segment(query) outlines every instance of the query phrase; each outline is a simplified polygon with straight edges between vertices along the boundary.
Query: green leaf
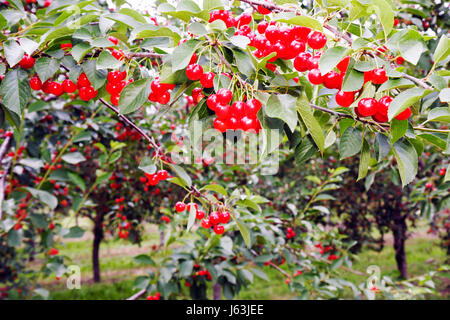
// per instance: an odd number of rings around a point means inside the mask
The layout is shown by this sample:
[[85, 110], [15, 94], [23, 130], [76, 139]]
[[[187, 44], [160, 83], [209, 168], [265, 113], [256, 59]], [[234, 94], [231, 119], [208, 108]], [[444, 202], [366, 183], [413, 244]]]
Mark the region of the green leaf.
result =
[[174, 164], [170, 164], [170, 166], [179, 178], [185, 182], [188, 187], [189, 187], [192, 185], [192, 181], [191, 179], [184, 169], [179, 166]]
[[106, 80], [107, 76], [107, 70], [98, 70], [97, 65], [96, 67], [97, 61], [96, 59], [93, 59], [86, 62], [82, 65], [82, 68], [91, 83], [95, 90], [96, 90], [103, 86]]
[[154, 261], [150, 256], [143, 254], [142, 254], [133, 258], [133, 261], [139, 264], [141, 264], [152, 265], [152, 266], [156, 265]]
[[439, 95], [439, 98], [441, 102], [446, 103], [450, 102], [450, 88], [446, 88], [442, 90]]
[[119, 103], [119, 109], [121, 114], [127, 114], [135, 111], [141, 107], [148, 99], [151, 89], [150, 85], [151, 83], [151, 79], [145, 78], [133, 82], [127, 85], [123, 90], [120, 96]]
[[353, 127], [348, 127], [341, 136], [340, 141], [339, 149], [340, 155], [340, 160], [354, 155], [360, 152], [362, 145], [362, 135], [360, 131]]
[[96, 185], [98, 185], [108, 180], [112, 176], [112, 172], [104, 172], [97, 170], [96, 174], [97, 176], [97, 177], [94, 183]]
[[73, 172], [68, 172], [68, 176], [70, 180], [84, 192], [86, 188], [86, 186], [84, 180], [77, 174]]
[[4, 51], [6, 59], [6, 60], [11, 67], [13, 67], [20, 62], [24, 55], [24, 51], [22, 47], [14, 40], [9, 40], [4, 43]]
[[349, 51], [349, 49], [344, 47], [336, 46], [326, 50], [321, 56], [319, 62], [319, 68], [320, 72], [324, 75], [329, 72], [332, 71], [343, 58], [348, 55]]
[[286, 94], [281, 94], [279, 95], [271, 95], [265, 107], [265, 113], [270, 117], [279, 119], [285, 122], [293, 133], [297, 124], [296, 98], [290, 95]]
[[358, 181], [365, 177], [367, 174], [370, 162], [371, 157], [370, 154], [370, 147], [366, 139], [363, 140], [363, 141], [360, 159], [357, 182]]
[[192, 39], [183, 43], [175, 48], [171, 56], [172, 66], [172, 72], [183, 69], [187, 67], [192, 56], [196, 49], [201, 43], [199, 40]]
[[186, 230], [188, 233], [194, 224], [196, 219], [196, 215], [197, 209], [196, 211], [195, 206], [191, 205], [190, 208], [188, 219], [188, 221]]
[[138, 168], [148, 174], [153, 174], [155, 173], [157, 168], [152, 159], [148, 157], [144, 157], [141, 161], [139, 166]]
[[71, 227], [68, 233], [63, 236], [65, 238], [80, 238], [84, 235], [85, 231], [86, 230], [84, 230], [78, 226], [73, 226], [75, 227]]
[[404, 120], [401, 120], [393, 119], [391, 124], [391, 128], [390, 132], [391, 136], [391, 143], [394, 143], [402, 137], [404, 136], [407, 130], [408, 126], [408, 121]]
[[193, 270], [194, 262], [193, 260], [187, 260], [180, 263], [179, 274], [180, 277], [187, 277], [191, 275]]
[[244, 74], [248, 77], [250, 77], [255, 74], [256, 70], [252, 59], [248, 53], [239, 49], [234, 49], [233, 52], [234, 56], [236, 60], [236, 64], [240, 72]]
[[36, 42], [30, 39], [26, 38], [21, 38], [19, 41], [22, 48], [28, 55], [32, 55], [37, 49], [39, 46], [40, 45]]
[[188, 32], [192, 33], [194, 35], [199, 36], [203, 36], [209, 33], [205, 27], [204, 26], [204, 25], [198, 22], [192, 22], [188, 27]]
[[81, 162], [85, 161], [87, 159], [79, 152], [72, 152], [74, 153], [70, 153], [64, 154], [61, 158], [61, 159], [70, 164], [72, 164], [74, 165]]
[[450, 181], [450, 163], [447, 168], [446, 173], [444, 178], [444, 182]]
[[46, 191], [36, 189], [28, 187], [25, 187], [26, 190], [30, 192], [32, 196], [38, 199], [45, 204], [49, 206], [52, 210], [56, 208], [58, 203], [57, 198], [50, 193]]
[[414, 87], [415, 85], [414, 83], [409, 80], [402, 78], [392, 79], [390, 78], [378, 88], [377, 92], [381, 92], [393, 89], [402, 88]]
[[427, 51], [428, 49], [422, 35], [416, 30], [410, 29], [403, 34], [400, 38], [397, 43], [398, 48], [402, 57], [407, 61], [415, 65], [417, 64], [423, 52]]
[[123, 60], [121, 61], [120, 61], [115, 58], [107, 51], [102, 51], [99, 56], [97, 60], [96, 67], [98, 69], [117, 69], [123, 64]]
[[450, 123], [450, 112], [448, 107], [439, 107], [431, 110], [427, 118], [427, 122], [436, 121], [434, 122], [439, 122]]
[[341, 90], [346, 92], [353, 91], [357, 91], [361, 89], [364, 84], [364, 74], [361, 72], [354, 70], [356, 69], [352, 69], [349, 71], [347, 71], [344, 77], [342, 86]]
[[21, 245], [23, 239], [23, 235], [22, 230], [17, 230], [13, 229], [8, 232], [7, 242], [8, 246], [13, 247], [17, 247]]
[[55, 59], [46, 57], [42, 57], [37, 59], [35, 65], [35, 69], [38, 74], [38, 75], [42, 82], [44, 82], [52, 77], [58, 71], [59, 67], [59, 61]]
[[402, 92], [397, 96], [394, 99], [391, 103], [388, 110], [388, 117], [390, 121], [396, 116], [403, 111], [413, 104], [419, 101], [423, 96], [425, 92], [425, 89], [416, 87], [417, 88], [411, 88], [406, 90]]
[[240, 48], [244, 50], [248, 47], [247, 46], [250, 42], [249, 38], [239, 35], [237, 35], [230, 38], [231, 43]]
[[72, 56], [79, 64], [81, 61], [84, 57], [91, 49], [90, 45], [83, 43], [79, 43], [72, 48], [71, 53]]
[[393, 151], [395, 155], [397, 161], [399, 172], [403, 186], [405, 186], [411, 182], [412, 182], [417, 173], [418, 165], [418, 158], [416, 150], [407, 140], [402, 139], [402, 140], [396, 142], [393, 146]]
[[203, 10], [210, 12], [211, 11], [214, 9], [223, 9], [223, 5], [222, 0], [203, 0]]
[[233, 213], [231, 213], [231, 216], [233, 220], [236, 224], [242, 236], [244, 241], [248, 248], [250, 247], [250, 234], [247, 226], [242, 222], [238, 219], [237, 219]]
[[440, 39], [436, 48], [433, 55], [434, 59], [434, 64], [437, 64], [442, 61], [446, 59], [450, 54], [450, 39], [444, 34], [443, 34]]
[[288, 17], [282, 14], [279, 14], [274, 17], [274, 20], [276, 20], [280, 22], [284, 22], [290, 24], [298, 25], [308, 27], [319, 31], [323, 31], [323, 28], [321, 23], [315, 19], [311, 17], [305, 15], [290, 17]]
[[394, 12], [392, 8], [386, 0], [372, 0], [368, 10], [374, 10], [379, 19], [382, 25], [384, 30], [385, 38], [389, 35], [393, 27], [394, 21]]
[[20, 69], [16, 69], [7, 73], [1, 83], [0, 91], [1, 99], [2, 104], [9, 110], [19, 116], [21, 115], [26, 105], [31, 97], [31, 90], [28, 79], [24, 77], [24, 73]]
[[314, 144], [309, 137], [309, 136], [304, 137], [298, 146], [295, 149], [295, 161], [297, 166], [299, 166], [305, 162], [313, 156], [317, 151], [317, 150]]
[[218, 184], [210, 184], [203, 187], [202, 190], [208, 190], [216, 192], [221, 194], [225, 196], [226, 197], [228, 197], [228, 194], [225, 188]]
[[320, 151], [323, 153], [325, 144], [325, 138], [321, 127], [319, 123], [315, 117], [307, 99], [303, 94], [302, 96], [298, 98], [296, 103], [297, 109], [302, 119], [310, 134]]

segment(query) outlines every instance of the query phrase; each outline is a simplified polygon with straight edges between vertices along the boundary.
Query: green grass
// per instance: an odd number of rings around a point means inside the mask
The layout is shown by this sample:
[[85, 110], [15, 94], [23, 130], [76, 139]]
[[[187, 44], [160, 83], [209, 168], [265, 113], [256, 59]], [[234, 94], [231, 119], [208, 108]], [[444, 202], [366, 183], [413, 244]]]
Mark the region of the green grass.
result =
[[[59, 249], [61, 253], [71, 258], [73, 263], [80, 265], [82, 273], [82, 288], [78, 290], [70, 290], [64, 289], [63, 284], [47, 280], [42, 283], [50, 290], [52, 299], [125, 299], [133, 294], [133, 282], [135, 277], [145, 273], [146, 269], [141, 265], [136, 264], [131, 258], [147, 250], [143, 249], [138, 253], [139, 247], [123, 240], [112, 239], [101, 243], [101, 270], [103, 277], [103, 283], [94, 284], [90, 281], [92, 277], [91, 258], [91, 241], [82, 241], [66, 242], [64, 246]], [[422, 238], [416, 238], [407, 240], [407, 258], [410, 277], [421, 275], [433, 270], [444, 263], [446, 257], [444, 251], [439, 246], [437, 240]], [[269, 283], [255, 276], [254, 283], [241, 290], [237, 297], [239, 299], [291, 299], [296, 297], [296, 293], [291, 291], [285, 283], [285, 278], [275, 269], [266, 266], [265, 271], [269, 279]], [[379, 252], [364, 250], [358, 255], [358, 259], [354, 261], [352, 269], [365, 274], [368, 266], [373, 265], [380, 266], [381, 274], [389, 276], [394, 280], [398, 277], [392, 245], [386, 245], [383, 251]], [[342, 278], [358, 285], [366, 280], [368, 275], [359, 275], [340, 269]], [[148, 232], [144, 238], [142, 248], [147, 248], [159, 243], [159, 234], [155, 232]], [[181, 297], [189, 298], [187, 289]], [[437, 295], [430, 298], [449, 298]], [[351, 299], [353, 295], [349, 294], [346, 298]], [[440, 282], [438, 280], [437, 284], [439, 289]], [[210, 295], [212, 290], [207, 290]]]

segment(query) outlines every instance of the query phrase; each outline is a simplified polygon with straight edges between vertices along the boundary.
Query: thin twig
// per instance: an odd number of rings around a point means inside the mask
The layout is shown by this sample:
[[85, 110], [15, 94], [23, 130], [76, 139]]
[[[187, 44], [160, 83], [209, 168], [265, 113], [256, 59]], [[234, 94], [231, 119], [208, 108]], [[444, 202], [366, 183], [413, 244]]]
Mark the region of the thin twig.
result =
[[143, 289], [141, 290], [135, 294], [125, 300], [136, 300], [146, 293], [146, 289]]

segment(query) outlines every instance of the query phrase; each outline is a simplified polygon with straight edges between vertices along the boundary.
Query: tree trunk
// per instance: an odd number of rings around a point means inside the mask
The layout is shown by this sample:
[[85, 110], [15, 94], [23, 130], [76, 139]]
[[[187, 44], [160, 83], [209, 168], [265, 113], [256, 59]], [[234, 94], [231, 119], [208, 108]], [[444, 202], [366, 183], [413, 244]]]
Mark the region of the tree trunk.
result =
[[394, 225], [392, 229], [393, 232], [394, 242], [395, 257], [397, 265], [398, 270], [400, 273], [401, 277], [407, 279], [408, 277], [407, 261], [406, 259], [405, 244], [407, 233], [407, 227], [405, 217], [399, 217], [398, 219], [394, 219]]
[[100, 268], [99, 253], [101, 241], [103, 240], [103, 227], [102, 229], [103, 214], [99, 212], [98, 212], [96, 217], [93, 231], [94, 235], [93, 246], [92, 256], [93, 274], [93, 281], [96, 283], [100, 282], [101, 278], [100, 273]]
[[213, 300], [221, 300], [221, 287], [219, 283], [214, 283], [213, 288]]

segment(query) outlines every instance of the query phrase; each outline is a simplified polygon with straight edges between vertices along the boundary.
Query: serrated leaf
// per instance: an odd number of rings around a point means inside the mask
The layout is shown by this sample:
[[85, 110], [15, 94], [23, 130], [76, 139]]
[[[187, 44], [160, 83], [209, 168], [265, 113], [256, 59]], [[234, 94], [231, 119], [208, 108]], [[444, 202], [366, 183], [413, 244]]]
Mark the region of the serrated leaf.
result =
[[58, 71], [59, 67], [59, 61], [55, 59], [46, 57], [42, 57], [37, 59], [35, 65], [35, 69], [38, 74], [38, 75], [42, 82], [44, 82], [52, 77]]
[[396, 142], [393, 146], [393, 151], [395, 155], [402, 184], [404, 186], [412, 182], [417, 173], [418, 165], [418, 158], [417, 153], [414, 147], [406, 140], [402, 139], [402, 140]]
[[389, 106], [388, 113], [389, 122], [396, 116], [403, 111], [409, 107], [413, 104], [419, 101], [423, 96], [425, 92], [425, 89], [416, 87], [414, 88], [408, 89], [402, 92], [397, 96], [394, 99]]
[[171, 56], [172, 68], [172, 72], [178, 71], [183, 69], [187, 67], [191, 58], [197, 47], [201, 42], [198, 40], [192, 39], [183, 43], [175, 48]]
[[14, 40], [9, 40], [4, 43], [4, 51], [6, 60], [11, 67], [13, 67], [20, 62], [24, 55], [24, 51], [22, 47]]
[[79, 152], [72, 152], [74, 153], [70, 153], [64, 154], [61, 158], [61, 159], [70, 164], [72, 164], [74, 165], [81, 162], [85, 161], [87, 159]]
[[269, 98], [265, 107], [265, 113], [270, 117], [279, 119], [285, 122], [293, 133], [297, 124], [296, 98], [290, 95], [286, 94], [282, 94], [280, 95], [271, 95]]
[[119, 110], [121, 114], [127, 114], [135, 111], [141, 107], [148, 99], [148, 97], [151, 91], [151, 79], [145, 78], [133, 82], [127, 85], [123, 90], [120, 96], [119, 103]]
[[340, 141], [339, 149], [340, 155], [340, 160], [354, 155], [360, 152], [362, 145], [362, 135], [360, 131], [353, 127], [348, 127], [341, 136]]
[[325, 138], [321, 127], [319, 123], [315, 117], [307, 99], [303, 94], [302, 96], [297, 99], [296, 107], [303, 121], [315, 143], [321, 152], [323, 154], [325, 143]]
[[49, 206], [52, 210], [56, 208], [58, 203], [58, 202], [57, 198], [50, 193], [46, 191], [36, 189], [28, 187], [25, 187], [26, 190], [30, 192], [32, 196], [38, 199], [45, 204]]
[[218, 184], [210, 184], [203, 187], [202, 190], [208, 190], [216, 192], [221, 194], [227, 197], [228, 195], [227, 190], [226, 192], [225, 188]]
[[77, 174], [73, 172], [68, 172], [68, 174], [67, 174], [70, 180], [84, 192], [86, 188], [86, 186], [84, 180]]
[[117, 69], [123, 64], [123, 60], [121, 61], [112, 56], [108, 51], [102, 51], [99, 56], [97, 60], [96, 67], [98, 69]]
[[360, 156], [360, 159], [357, 182], [358, 181], [366, 176], [367, 174], [370, 162], [370, 147], [365, 138], [363, 141], [362, 148]]
[[29, 85], [28, 79], [21, 76], [21, 72], [18, 68], [7, 73], [1, 83], [0, 91], [1, 99], [2, 104], [10, 111], [20, 116], [26, 105], [31, 97], [31, 89]]
[[320, 72], [324, 75], [329, 72], [333, 70], [342, 59], [348, 54], [349, 50], [348, 48], [343, 47], [339, 46], [335, 46], [326, 50], [321, 56], [319, 60], [319, 68]]

